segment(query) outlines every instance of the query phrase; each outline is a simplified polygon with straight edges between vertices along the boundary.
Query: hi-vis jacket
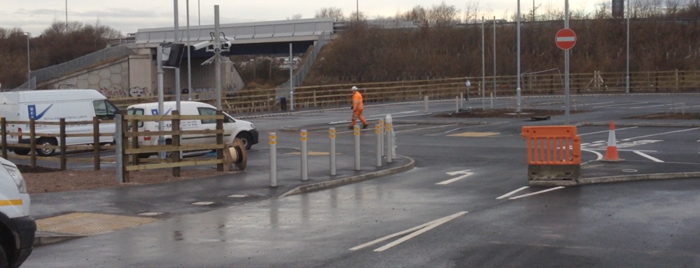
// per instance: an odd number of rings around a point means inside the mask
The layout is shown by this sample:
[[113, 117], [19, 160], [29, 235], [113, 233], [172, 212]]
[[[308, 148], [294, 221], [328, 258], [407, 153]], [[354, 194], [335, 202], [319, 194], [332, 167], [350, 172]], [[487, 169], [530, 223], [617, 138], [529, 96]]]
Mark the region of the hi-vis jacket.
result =
[[353, 110], [362, 110], [363, 108], [363, 98], [359, 91], [355, 91], [353, 95]]

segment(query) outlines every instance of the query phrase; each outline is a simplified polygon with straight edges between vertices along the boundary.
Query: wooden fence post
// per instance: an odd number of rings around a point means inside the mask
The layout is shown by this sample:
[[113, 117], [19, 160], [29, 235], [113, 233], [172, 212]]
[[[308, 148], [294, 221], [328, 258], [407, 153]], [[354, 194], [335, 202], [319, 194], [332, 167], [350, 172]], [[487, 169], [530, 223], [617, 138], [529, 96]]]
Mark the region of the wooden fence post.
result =
[[[216, 120], [216, 128], [217, 132], [216, 137], [216, 142], [220, 147], [220, 148], [216, 150], [217, 158], [219, 160], [223, 160], [224, 156], [223, 154], [223, 150], [225, 146], [223, 138], [223, 114], [221, 110], [217, 110], [217, 116], [219, 116]], [[218, 164], [217, 165], [217, 171], [224, 171], [224, 166], [223, 162]]]
[[[131, 131], [132, 135], [131, 140], [131, 149], [135, 149], [139, 148], [138, 143], [139, 138], [138, 133], [138, 120], [132, 119], [131, 122]], [[133, 154], [135, 155], [131, 155], [132, 159], [132, 165], [136, 166], [139, 165], [139, 154]], [[129, 161], [124, 161], [127, 162]]]
[[6, 134], [7, 136], [6, 122], [6, 118], [2, 117], [1, 119], [0, 117], [0, 125], [1, 123], [0, 130], [0, 135], [2, 135], [2, 139], [1, 143], [2, 149], [2, 157], [6, 159], [7, 159], [7, 139]]
[[101, 166], [100, 157], [100, 137], [99, 120], [97, 116], [93, 117], [93, 141], [94, 163], [94, 169], [95, 171], [100, 170]]
[[65, 118], [60, 118], [59, 132], [60, 146], [60, 170], [66, 170], [67, 168], [67, 162], [66, 141], [66, 123]]
[[[121, 124], [121, 138], [122, 150], [116, 153], [122, 154], [122, 166], [118, 168], [122, 168], [123, 180], [120, 182], [125, 183], [130, 182], [130, 172], [126, 169], [129, 164], [128, 154], [126, 154], [126, 150], [129, 146], [129, 138], [126, 134], [128, 133], [128, 121], [122, 117], [121, 121], [115, 123]], [[133, 155], [132, 157], [137, 158], [137, 155]], [[137, 129], [137, 126], [133, 126], [133, 127]], [[139, 137], [134, 137], [135, 140]]]
[[[181, 162], [180, 155], [180, 136], [181, 138], [180, 129], [180, 112], [176, 110], [171, 112], [171, 115], [176, 116], [171, 120], [172, 130], [172, 145], [178, 149], [172, 153], [172, 162], [176, 163]], [[173, 167], [172, 172], [174, 177], [180, 177], [180, 173], [181, 169], [180, 167]]]
[[36, 155], [36, 147], [35, 126], [35, 120], [34, 118], [30, 118], [30, 165], [32, 168], [36, 167], [36, 160], [37, 162]]

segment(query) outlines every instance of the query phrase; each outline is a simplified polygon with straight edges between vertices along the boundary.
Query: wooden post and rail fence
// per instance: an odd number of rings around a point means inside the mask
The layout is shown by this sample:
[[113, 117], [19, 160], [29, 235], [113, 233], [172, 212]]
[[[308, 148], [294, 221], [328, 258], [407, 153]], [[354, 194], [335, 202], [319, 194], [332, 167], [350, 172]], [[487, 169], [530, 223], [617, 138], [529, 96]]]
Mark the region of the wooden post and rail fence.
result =
[[[224, 150], [226, 146], [224, 139], [224, 131], [223, 124], [224, 116], [222, 112], [218, 110], [217, 115], [180, 115], [178, 111], [173, 111], [171, 115], [117, 115], [117, 132], [116, 136], [117, 142], [117, 167], [117, 180], [122, 183], [130, 181], [130, 172], [134, 171], [171, 168], [173, 176], [180, 177], [180, 167], [206, 165], [217, 165], [217, 171], [224, 171]], [[180, 130], [180, 124], [181, 120], [216, 120], [216, 130]], [[216, 135], [216, 144], [180, 145], [182, 135]], [[171, 130], [157, 131], [138, 131], [139, 122], [146, 122], [148, 121], [170, 121], [172, 127]], [[203, 151], [206, 150], [216, 150], [216, 159], [182, 159], [180, 153], [184, 151]], [[155, 136], [170, 136], [170, 142], [162, 145], [139, 146], [139, 137], [146, 136]], [[157, 158], [153, 161], [140, 160], [139, 155], [166, 153], [167, 157], [163, 159]]]
[[[487, 98], [492, 94], [498, 97], [511, 97], [516, 94], [517, 76], [495, 76], [486, 76], [486, 82], [483, 86], [481, 76], [473, 77], [438, 78], [428, 79], [381, 82], [337, 84], [295, 87], [295, 107], [321, 107], [346, 106], [350, 101], [350, 87], [358, 86], [366, 102], [411, 101], [422, 101], [424, 96], [429, 96], [431, 100], [442, 99], [452, 99], [462, 93], [466, 93], [465, 81], [470, 78], [471, 84], [470, 95], [479, 97], [482, 87]], [[700, 88], [700, 70], [690, 71], [670, 71], [630, 72], [630, 88], [632, 93], [644, 93], [697, 92]], [[626, 72], [603, 72], [597, 71], [592, 73], [574, 73], [570, 75], [571, 94], [607, 94], [626, 93]], [[244, 89], [234, 92], [235, 96], [222, 98], [222, 108], [226, 111], [235, 114], [279, 110], [280, 106], [274, 88], [264, 89]], [[564, 95], [564, 74], [557, 69], [521, 74], [522, 95]], [[136, 103], [157, 101], [157, 96], [134, 98], [110, 98], [117, 106], [123, 107]], [[174, 95], [165, 95], [166, 100], [174, 100]], [[206, 102], [211, 102], [211, 100], [200, 100]]]
[[[94, 165], [94, 170], [100, 170], [102, 162], [109, 162], [114, 160], [106, 159], [101, 158], [101, 152], [105, 150], [114, 150], [114, 146], [106, 146], [100, 142], [100, 137], [112, 137], [114, 133], [100, 133], [99, 124], [114, 123], [114, 121], [101, 121], [95, 116], [92, 121], [76, 121], [66, 122], [65, 118], [61, 118], [58, 122], [45, 122], [47, 121], [36, 122], [33, 118], [28, 121], [8, 121], [4, 118], [0, 119], [1, 153], [3, 158], [18, 159], [28, 159], [31, 167], [37, 167], [37, 159], [60, 162], [60, 170], [66, 170], [67, 161], [84, 162], [92, 162]], [[92, 137], [93, 143], [90, 145], [66, 145], [66, 138], [70, 137]], [[71, 126], [74, 125], [92, 125], [92, 132], [80, 133], [66, 133], [66, 126]], [[86, 158], [76, 157], [67, 158], [67, 153], [71, 151], [93, 151], [93, 157]], [[12, 135], [18, 137], [29, 136], [29, 143], [8, 143], [8, 135]], [[49, 149], [58, 150], [58, 156], [47, 156], [39, 157], [36, 152], [41, 149]], [[18, 125], [29, 127], [29, 132], [12, 132], [7, 129], [8, 124]], [[8, 155], [9, 148], [28, 150], [28, 155]], [[51, 128], [50, 126], [58, 126], [58, 131], [41, 130], [46, 127]], [[49, 141], [45, 144], [37, 144], [44, 141]]]

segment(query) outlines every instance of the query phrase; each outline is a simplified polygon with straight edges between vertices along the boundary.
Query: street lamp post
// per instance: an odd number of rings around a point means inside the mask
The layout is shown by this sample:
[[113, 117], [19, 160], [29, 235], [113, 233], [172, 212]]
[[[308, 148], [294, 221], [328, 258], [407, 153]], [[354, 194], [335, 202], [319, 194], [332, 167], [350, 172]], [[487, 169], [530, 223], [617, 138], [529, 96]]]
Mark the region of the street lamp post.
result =
[[626, 93], [630, 93], [630, 63], [629, 56], [630, 58], [630, 10], [631, 0], [628, 0], [627, 11], [627, 46], [626, 67]]
[[520, 37], [521, 12], [520, 9], [520, 0], [518, 0], [517, 3], [517, 59], [517, 87], [516, 91], [517, 97], [517, 107], [516, 112], [521, 112], [521, 89], [520, 85], [521, 79], [520, 72], [521, 64]]
[[31, 89], [31, 76], [30, 57], [30, 34], [31, 33], [27, 32], [25, 34], [27, 37], [27, 79], [27, 88], [30, 89]]

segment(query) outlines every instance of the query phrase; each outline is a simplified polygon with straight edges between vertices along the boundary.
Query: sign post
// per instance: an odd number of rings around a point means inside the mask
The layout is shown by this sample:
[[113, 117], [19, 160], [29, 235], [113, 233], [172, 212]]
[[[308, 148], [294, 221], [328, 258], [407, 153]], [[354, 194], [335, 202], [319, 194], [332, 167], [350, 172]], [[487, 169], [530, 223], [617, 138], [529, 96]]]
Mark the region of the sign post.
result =
[[568, 0], [566, 0], [566, 11], [565, 28], [558, 31], [555, 37], [555, 41], [557, 46], [561, 49], [565, 51], [565, 117], [565, 124], [569, 125], [570, 103], [570, 87], [569, 83], [570, 63], [570, 57], [569, 50], [575, 46], [577, 39], [575, 32], [569, 28], [568, 13]]

